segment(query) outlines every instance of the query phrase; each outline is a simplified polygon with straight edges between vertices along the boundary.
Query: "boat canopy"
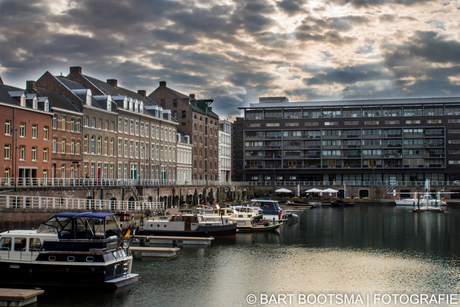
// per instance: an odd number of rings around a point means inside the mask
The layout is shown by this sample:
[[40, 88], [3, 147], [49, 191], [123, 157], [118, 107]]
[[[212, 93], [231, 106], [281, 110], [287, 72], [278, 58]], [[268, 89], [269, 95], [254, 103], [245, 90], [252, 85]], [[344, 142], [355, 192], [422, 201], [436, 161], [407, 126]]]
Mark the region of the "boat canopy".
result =
[[117, 215], [121, 215], [117, 213], [97, 212], [85, 212], [81, 213], [75, 212], [60, 212], [62, 213], [57, 213], [56, 212], [55, 217], [74, 218], [89, 218], [104, 219], [109, 216]]
[[57, 233], [60, 239], [88, 239], [105, 238], [106, 234], [105, 226], [107, 221], [106, 218], [110, 216], [121, 215], [117, 213], [97, 212], [85, 212], [81, 213], [77, 212], [62, 212], [60, 213], [56, 213], [53, 217], [42, 223], [38, 230], [39, 233]]

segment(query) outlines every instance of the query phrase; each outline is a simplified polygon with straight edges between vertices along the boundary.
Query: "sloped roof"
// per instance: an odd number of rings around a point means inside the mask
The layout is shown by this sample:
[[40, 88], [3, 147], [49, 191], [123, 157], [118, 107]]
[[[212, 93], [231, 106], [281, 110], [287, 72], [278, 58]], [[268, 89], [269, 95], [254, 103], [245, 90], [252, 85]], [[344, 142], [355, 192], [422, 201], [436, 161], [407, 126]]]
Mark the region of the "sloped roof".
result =
[[77, 112], [81, 112], [81, 110], [62, 94], [60, 93], [53, 92], [45, 89], [39, 88], [35, 88], [34, 91], [35, 92], [41, 97], [48, 97], [50, 108], [58, 108], [71, 111]]
[[[63, 76], [56, 76], [57, 79], [63, 84], [71, 90], [87, 90], [90, 89], [86, 86], [77, 82], [70, 80]], [[91, 101], [91, 106], [97, 108], [106, 110], [107, 109], [107, 105], [102, 100], [96, 99], [93, 96], [95, 95], [94, 92]], [[86, 97], [86, 95], [79, 94], [75, 93], [75, 95], [85, 103]]]
[[19, 105], [19, 101], [16, 100], [12, 98], [9, 92], [23, 92], [24, 90], [19, 88], [6, 85], [2, 84], [0, 84], [0, 102], [1, 102], [14, 105]]
[[133, 91], [120, 87], [114, 87], [108, 83], [86, 75], [81, 75], [85, 78], [106, 95], [117, 96], [125, 96], [142, 101], [143, 101], [144, 105], [150, 105], [157, 106], [157, 104], [152, 100], [150, 98]]

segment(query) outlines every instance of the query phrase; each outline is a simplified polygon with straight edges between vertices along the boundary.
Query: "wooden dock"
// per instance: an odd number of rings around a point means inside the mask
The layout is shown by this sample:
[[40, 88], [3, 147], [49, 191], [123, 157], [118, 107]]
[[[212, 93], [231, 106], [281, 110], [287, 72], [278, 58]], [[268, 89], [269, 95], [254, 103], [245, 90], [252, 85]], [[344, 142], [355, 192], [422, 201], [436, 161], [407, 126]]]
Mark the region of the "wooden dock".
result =
[[210, 245], [214, 237], [190, 237], [168, 236], [141, 236], [137, 235], [133, 237], [141, 241], [141, 245], [145, 245], [145, 241], [148, 240], [150, 244], [172, 244], [173, 246], [194, 245]]
[[43, 294], [44, 290], [17, 289], [16, 289], [0, 288], [0, 306], [25, 306], [37, 302], [37, 296]]
[[171, 248], [151, 247], [147, 247], [131, 246], [130, 249], [133, 254], [134, 258], [138, 259], [142, 257], [158, 257], [167, 258], [176, 255], [176, 252], [180, 250], [180, 248]]

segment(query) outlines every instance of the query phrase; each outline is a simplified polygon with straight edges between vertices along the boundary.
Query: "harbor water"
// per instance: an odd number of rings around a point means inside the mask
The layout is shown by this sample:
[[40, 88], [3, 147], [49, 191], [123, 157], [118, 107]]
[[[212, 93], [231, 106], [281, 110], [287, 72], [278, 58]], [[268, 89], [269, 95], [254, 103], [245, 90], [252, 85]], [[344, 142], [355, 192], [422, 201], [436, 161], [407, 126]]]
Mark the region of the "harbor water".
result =
[[238, 234], [234, 239], [215, 240], [209, 247], [184, 246], [174, 258], [145, 258], [134, 261], [133, 272], [140, 274], [139, 282], [131, 287], [111, 292], [81, 290], [63, 291], [50, 291], [38, 299], [38, 306], [260, 306], [451, 306], [460, 305], [460, 209], [448, 207], [444, 213], [425, 212], [413, 213], [409, 207], [370, 205], [356, 206], [346, 208], [325, 207], [299, 212], [299, 222], [283, 225], [279, 232]]

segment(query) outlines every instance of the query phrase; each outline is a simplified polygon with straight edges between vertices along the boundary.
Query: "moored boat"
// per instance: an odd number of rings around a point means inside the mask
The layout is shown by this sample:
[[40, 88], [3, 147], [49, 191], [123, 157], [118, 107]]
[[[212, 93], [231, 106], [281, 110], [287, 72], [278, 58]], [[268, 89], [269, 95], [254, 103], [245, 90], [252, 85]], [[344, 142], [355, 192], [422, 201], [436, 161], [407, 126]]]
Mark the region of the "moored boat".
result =
[[[13, 230], [0, 233], [0, 283], [10, 286], [42, 287], [59, 286], [76, 287], [80, 286], [93, 287], [105, 287], [116, 288], [128, 285], [138, 280], [138, 274], [131, 273], [132, 257], [129, 247], [130, 240], [129, 236], [124, 236], [120, 227], [114, 230], [106, 230], [107, 220], [115, 217], [116, 213], [98, 213], [88, 212], [84, 213], [70, 212], [56, 213], [56, 215], [43, 223], [38, 230]], [[114, 220], [118, 227], [118, 221]]]
[[331, 207], [348, 207], [353, 206], [356, 204], [352, 201], [345, 201], [341, 199], [337, 199], [339, 200], [335, 200], [331, 201]]
[[249, 218], [236, 218], [235, 217], [234, 222], [236, 222], [238, 228], [238, 232], [250, 232], [271, 231], [275, 231], [280, 227], [282, 223], [277, 221], [264, 220]]
[[250, 206], [255, 207], [257, 207], [263, 210], [263, 219], [274, 220], [281, 220], [282, 211], [283, 211], [280, 207], [278, 201], [272, 200], [264, 200], [254, 199], [252, 200], [251, 201]]
[[137, 229], [137, 234], [141, 235], [164, 236], [173, 236], [206, 237], [211, 236], [215, 237], [224, 236], [231, 236], [236, 234], [236, 225], [225, 219], [218, 219], [211, 221], [205, 221], [202, 214], [184, 214], [180, 213], [172, 215], [170, 219], [165, 218], [161, 219], [147, 220], [144, 224]]

